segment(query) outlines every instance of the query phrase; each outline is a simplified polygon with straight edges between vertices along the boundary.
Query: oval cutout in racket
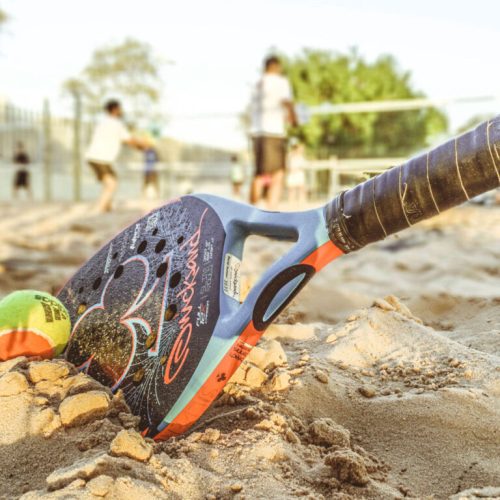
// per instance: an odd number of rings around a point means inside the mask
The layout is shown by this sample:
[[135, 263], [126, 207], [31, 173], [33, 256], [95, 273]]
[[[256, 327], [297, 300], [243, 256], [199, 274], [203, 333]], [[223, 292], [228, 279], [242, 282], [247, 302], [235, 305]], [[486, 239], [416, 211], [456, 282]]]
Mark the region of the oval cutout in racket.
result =
[[[333, 259], [412, 225], [500, 184], [500, 122], [497, 118], [431, 151], [371, 179], [340, 195], [324, 207], [300, 213], [266, 212], [253, 207], [210, 195], [189, 195], [173, 201], [149, 214], [119, 234], [84, 265], [60, 292], [59, 297], [69, 311], [73, 327], [66, 354], [68, 360], [113, 390], [122, 389], [132, 412], [141, 417], [140, 425], [145, 435], [162, 440], [187, 430], [207, 409], [268, 326], [316, 272]], [[245, 239], [252, 234], [293, 241], [292, 248], [266, 271], [241, 305], [239, 299], [239, 271]]]

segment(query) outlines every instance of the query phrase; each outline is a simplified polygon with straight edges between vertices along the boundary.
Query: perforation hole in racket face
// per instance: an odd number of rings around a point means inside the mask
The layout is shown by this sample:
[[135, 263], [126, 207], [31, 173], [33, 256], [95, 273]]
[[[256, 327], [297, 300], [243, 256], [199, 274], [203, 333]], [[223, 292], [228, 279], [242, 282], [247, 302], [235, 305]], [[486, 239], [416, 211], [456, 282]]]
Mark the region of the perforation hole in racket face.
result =
[[141, 415], [141, 428], [154, 428], [166, 415], [191, 377], [210, 339], [219, 314], [220, 272], [225, 233], [218, 215], [206, 202], [194, 197], [185, 197], [155, 211], [128, 228], [107, 245], [83, 267], [61, 291], [58, 297], [67, 305], [74, 327], [66, 353], [67, 359], [102, 383], [114, 389], [122, 389], [133, 413]]

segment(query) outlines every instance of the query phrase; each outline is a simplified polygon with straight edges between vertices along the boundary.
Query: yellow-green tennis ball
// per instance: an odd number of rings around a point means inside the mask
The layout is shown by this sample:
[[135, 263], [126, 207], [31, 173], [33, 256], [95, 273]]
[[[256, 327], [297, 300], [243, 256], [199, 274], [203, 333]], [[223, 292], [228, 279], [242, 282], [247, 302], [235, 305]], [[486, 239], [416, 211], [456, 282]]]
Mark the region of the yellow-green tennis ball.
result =
[[0, 362], [22, 355], [29, 356], [40, 356], [44, 358], [51, 358], [61, 353], [68, 342], [71, 326], [68, 312], [60, 301], [48, 293], [31, 290], [24, 290], [11, 293], [0, 301]]

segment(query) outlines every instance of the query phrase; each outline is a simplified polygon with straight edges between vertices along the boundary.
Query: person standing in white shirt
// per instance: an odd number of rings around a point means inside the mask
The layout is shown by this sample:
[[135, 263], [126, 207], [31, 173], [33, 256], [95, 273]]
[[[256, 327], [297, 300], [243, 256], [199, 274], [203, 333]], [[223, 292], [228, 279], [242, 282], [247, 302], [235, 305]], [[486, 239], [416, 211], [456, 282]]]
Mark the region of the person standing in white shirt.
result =
[[250, 200], [254, 205], [262, 199], [266, 186], [267, 190], [265, 195], [268, 209], [274, 210], [281, 198], [284, 174], [286, 166], [286, 124], [295, 125], [296, 121], [291, 87], [289, 82], [282, 74], [282, 68], [280, 60], [275, 56], [269, 56], [264, 63], [264, 73], [261, 79], [256, 84], [251, 103], [251, 134], [253, 142], [255, 165], [255, 174], [251, 188]]
[[142, 150], [146, 145], [139, 139], [132, 136], [127, 129], [122, 120], [123, 113], [120, 102], [116, 100], [109, 100], [105, 106], [106, 116], [97, 126], [93, 134], [89, 148], [86, 155], [87, 162], [94, 171], [98, 180], [102, 185], [102, 190], [97, 205], [98, 212], [106, 212], [111, 211], [114, 194], [117, 188], [117, 176], [113, 167], [120, 153], [122, 145], [125, 144]]

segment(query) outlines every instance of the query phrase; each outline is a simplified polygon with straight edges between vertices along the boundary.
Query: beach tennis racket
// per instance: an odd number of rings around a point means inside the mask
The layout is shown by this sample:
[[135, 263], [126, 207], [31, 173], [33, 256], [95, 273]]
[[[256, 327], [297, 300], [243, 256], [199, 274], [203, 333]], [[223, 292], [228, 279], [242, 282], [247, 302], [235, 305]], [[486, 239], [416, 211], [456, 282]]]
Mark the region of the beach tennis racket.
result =
[[[499, 186], [500, 182], [500, 118], [496, 118], [449, 142], [344, 192], [322, 208], [296, 213], [270, 212], [211, 195], [189, 195], [172, 201], [141, 219], [113, 239], [83, 266], [58, 294], [70, 313], [73, 329], [65, 355], [69, 361], [114, 391], [121, 389], [133, 413], [140, 416], [143, 434], [158, 440], [185, 432], [204, 413], [267, 328], [317, 271], [331, 261]], [[253, 234], [295, 242], [289, 251], [270, 266], [241, 304], [239, 272], [245, 239]]]

